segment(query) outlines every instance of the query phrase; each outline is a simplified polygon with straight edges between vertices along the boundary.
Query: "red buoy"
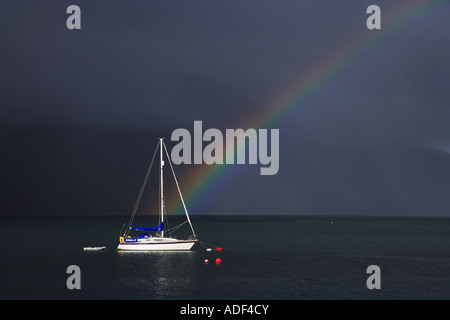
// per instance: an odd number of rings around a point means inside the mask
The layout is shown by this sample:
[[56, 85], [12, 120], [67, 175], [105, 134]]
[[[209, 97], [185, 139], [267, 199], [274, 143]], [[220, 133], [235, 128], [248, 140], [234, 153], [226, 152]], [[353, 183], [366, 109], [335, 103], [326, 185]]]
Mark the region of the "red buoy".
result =
[[219, 251], [223, 251], [223, 248], [220, 247], [215, 250]]
[[216, 264], [221, 264], [222, 262], [223, 261], [219, 258], [218, 257], [215, 261]]

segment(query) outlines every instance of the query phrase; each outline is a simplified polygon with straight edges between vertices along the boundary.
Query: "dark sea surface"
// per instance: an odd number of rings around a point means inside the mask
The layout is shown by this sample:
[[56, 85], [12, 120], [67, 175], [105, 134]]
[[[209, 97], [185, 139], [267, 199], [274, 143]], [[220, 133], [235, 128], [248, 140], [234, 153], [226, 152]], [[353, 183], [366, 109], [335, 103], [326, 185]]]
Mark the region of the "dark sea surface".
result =
[[[0, 218], [2, 230], [0, 276], [0, 299], [126, 299], [247, 300], [260, 299], [281, 300], [304, 299], [450, 299], [450, 219], [444, 218], [287, 216], [191, 216], [192, 221], [200, 240], [223, 247], [224, 251], [206, 251], [204, 247], [197, 243], [191, 252], [150, 252], [146, 253], [120, 252], [116, 250], [120, 229], [128, 217]], [[65, 283], [69, 276], [66, 272], [68, 265], [78, 265], [81, 271], [81, 290], [69, 290]], [[369, 275], [366, 271], [369, 265], [378, 265], [381, 271], [381, 289], [369, 290], [365, 284]], [[82, 251], [84, 246], [106, 246], [108, 250], [95, 252]], [[157, 218], [149, 216], [141, 220], [148, 226], [157, 225]], [[169, 218], [174, 226], [182, 217], [175, 216]], [[219, 266], [213, 262], [220, 257], [223, 262]], [[209, 258], [209, 265], [203, 262]]]

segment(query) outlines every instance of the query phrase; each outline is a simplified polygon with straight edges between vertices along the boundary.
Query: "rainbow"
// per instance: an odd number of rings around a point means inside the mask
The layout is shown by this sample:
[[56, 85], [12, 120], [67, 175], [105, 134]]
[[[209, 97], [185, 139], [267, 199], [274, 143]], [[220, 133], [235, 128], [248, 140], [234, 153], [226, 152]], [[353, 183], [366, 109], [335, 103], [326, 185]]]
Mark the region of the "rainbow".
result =
[[[414, 26], [429, 21], [437, 16], [448, 12], [450, 2], [445, 0], [408, 1], [400, 4], [388, 13], [382, 10], [382, 30], [369, 30], [361, 25], [361, 32], [352, 37], [345, 43], [329, 51], [329, 55], [313, 63], [307, 71], [302, 70], [302, 74], [268, 102], [257, 116], [242, 124], [239, 128], [273, 128], [291, 113], [302, 106], [306, 100], [323, 89], [339, 76], [343, 75], [356, 67], [363, 59], [376, 53], [386, 46], [395, 45], [397, 38], [409, 29], [414, 30]], [[242, 166], [240, 165], [225, 165], [195, 166], [183, 180], [181, 186], [188, 208], [198, 209], [213, 199], [213, 195], [226, 187]], [[169, 214], [183, 214], [181, 203], [168, 203], [166, 209]], [[237, 146], [241, 148], [246, 146]]]

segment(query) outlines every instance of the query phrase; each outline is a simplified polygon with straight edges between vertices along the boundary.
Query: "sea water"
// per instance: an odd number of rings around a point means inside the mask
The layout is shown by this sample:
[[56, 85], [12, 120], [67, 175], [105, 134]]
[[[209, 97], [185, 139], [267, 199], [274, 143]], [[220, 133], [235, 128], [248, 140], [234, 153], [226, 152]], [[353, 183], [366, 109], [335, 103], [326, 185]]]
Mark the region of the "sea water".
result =
[[[200, 240], [225, 249], [208, 251], [198, 242], [190, 252], [121, 252], [116, 250], [120, 230], [127, 217], [96, 217], [0, 218], [2, 230], [0, 276], [0, 299], [85, 299], [218, 300], [242, 300], [265, 299], [275, 300], [320, 299], [450, 299], [450, 218], [287, 216], [194, 216], [191, 219]], [[367, 267], [377, 265], [380, 269], [379, 277], [381, 289], [367, 289]], [[71, 264], [80, 268], [80, 289], [68, 289], [67, 279], [72, 275], [66, 271]], [[83, 246], [107, 246], [104, 251], [83, 251]], [[148, 216], [149, 226], [158, 224], [157, 217]], [[215, 258], [221, 258], [222, 264], [215, 264]], [[175, 223], [183, 217], [174, 216]]]

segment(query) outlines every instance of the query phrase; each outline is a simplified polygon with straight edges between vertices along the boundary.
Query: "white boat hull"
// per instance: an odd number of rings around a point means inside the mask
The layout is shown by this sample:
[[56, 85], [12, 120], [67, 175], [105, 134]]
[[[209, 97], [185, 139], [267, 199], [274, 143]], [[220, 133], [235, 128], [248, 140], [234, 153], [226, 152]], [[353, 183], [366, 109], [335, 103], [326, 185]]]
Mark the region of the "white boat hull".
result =
[[149, 240], [147, 239], [138, 239], [135, 241], [126, 241], [129, 239], [122, 239], [117, 248], [118, 250], [133, 251], [188, 251], [192, 248], [196, 241], [197, 240], [181, 240], [170, 238], [153, 238]]

